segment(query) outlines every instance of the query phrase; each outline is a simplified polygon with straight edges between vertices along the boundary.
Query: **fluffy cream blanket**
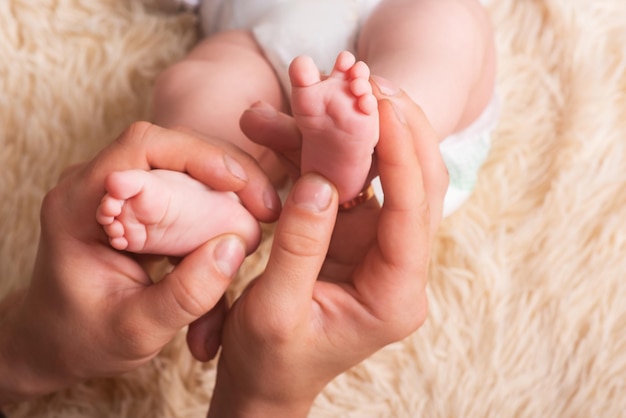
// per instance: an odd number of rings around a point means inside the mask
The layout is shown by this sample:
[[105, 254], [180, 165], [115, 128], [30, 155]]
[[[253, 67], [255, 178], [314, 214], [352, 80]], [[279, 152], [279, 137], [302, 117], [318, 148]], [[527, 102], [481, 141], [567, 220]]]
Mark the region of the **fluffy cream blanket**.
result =
[[[438, 236], [429, 285], [430, 316], [423, 328], [405, 340], [388, 347], [332, 382], [316, 401], [311, 417], [626, 417], [626, 3], [622, 0], [493, 0], [490, 7], [499, 49], [499, 90], [503, 99], [502, 115], [490, 158], [482, 171], [476, 193], [461, 210], [445, 221]], [[0, 294], [27, 282], [37, 241], [39, 204], [65, 166], [91, 157], [131, 121], [148, 118], [153, 78], [168, 64], [180, 58], [196, 39], [192, 16], [170, 15], [147, 10], [140, 3], [123, 0], [11, 0], [0, 2]], [[186, 351], [183, 338], [178, 338], [146, 367], [116, 379], [92, 381], [38, 401], [21, 404], [9, 410], [11, 417], [202, 417], [211, 395], [216, 363], [195, 363]]]

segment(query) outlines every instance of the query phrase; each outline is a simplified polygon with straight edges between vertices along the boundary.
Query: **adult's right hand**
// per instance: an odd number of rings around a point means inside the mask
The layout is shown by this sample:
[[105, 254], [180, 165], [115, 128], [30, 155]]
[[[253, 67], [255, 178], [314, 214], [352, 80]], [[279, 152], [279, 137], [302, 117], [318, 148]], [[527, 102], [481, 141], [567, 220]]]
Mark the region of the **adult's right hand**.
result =
[[[338, 211], [337, 194], [332, 184], [317, 174], [307, 174], [297, 180], [286, 202], [276, 228], [274, 240], [267, 267], [232, 306], [226, 320], [216, 386], [209, 416], [222, 417], [306, 416], [314, 399], [329, 381], [389, 343], [402, 339], [420, 327], [427, 315], [426, 283], [433, 237], [439, 223], [443, 199], [447, 185], [447, 174], [438, 150], [437, 136], [422, 111], [401, 91], [385, 86], [385, 93], [378, 87], [375, 92], [379, 100], [380, 124], [380, 140], [376, 149], [378, 170], [386, 197], [382, 208], [373, 200], [347, 211]], [[295, 131], [290, 119], [275, 115], [270, 122], [257, 119], [241, 122], [257, 124], [254, 132], [275, 135], [293, 135]], [[297, 152], [298, 138], [292, 137], [292, 151]]]

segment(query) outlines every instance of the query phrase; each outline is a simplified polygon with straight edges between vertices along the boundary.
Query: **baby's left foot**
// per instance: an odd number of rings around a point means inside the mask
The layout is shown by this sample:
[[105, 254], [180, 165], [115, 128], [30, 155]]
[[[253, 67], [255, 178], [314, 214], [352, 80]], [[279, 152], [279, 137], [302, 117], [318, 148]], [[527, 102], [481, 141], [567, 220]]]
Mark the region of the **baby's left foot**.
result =
[[337, 188], [340, 204], [355, 197], [362, 189], [369, 173], [373, 151], [379, 137], [379, 120], [377, 102], [369, 82], [369, 69], [365, 63], [356, 61], [351, 53], [344, 51], [338, 56], [333, 69], [328, 77], [322, 80], [318, 69], [311, 58], [305, 56], [297, 57], [292, 63], [289, 70], [292, 87], [292, 113], [302, 134], [302, 154], [301, 169], [302, 173], [314, 171], [323, 175], [333, 182]]

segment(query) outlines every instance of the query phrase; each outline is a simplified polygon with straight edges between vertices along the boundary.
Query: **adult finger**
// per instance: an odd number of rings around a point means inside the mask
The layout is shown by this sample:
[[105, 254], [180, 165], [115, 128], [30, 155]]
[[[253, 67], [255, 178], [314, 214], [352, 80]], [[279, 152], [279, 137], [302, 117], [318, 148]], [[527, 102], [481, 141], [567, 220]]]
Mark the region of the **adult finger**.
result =
[[269, 104], [262, 102], [256, 102], [241, 115], [240, 122], [240, 126], [245, 134], [253, 141], [270, 148], [278, 152], [286, 153], [301, 149], [301, 134], [293, 118], [286, 114], [278, 111]]
[[273, 245], [265, 272], [257, 280], [254, 285], [255, 298], [280, 308], [281, 319], [297, 319], [297, 313], [304, 307], [309, 307], [314, 286], [327, 253], [337, 213], [337, 194], [330, 182], [316, 174], [307, 174], [299, 179], [292, 190], [286, 202], [275, 230]]
[[129, 308], [131, 317], [136, 318], [144, 317], [155, 334], [162, 333], [161, 337], [166, 340], [172, 334], [201, 317], [218, 304], [231, 282], [234, 275], [245, 258], [246, 248], [242, 239], [233, 235], [224, 235], [209, 241], [181, 260], [177, 266], [159, 282], [144, 289]]
[[420, 158], [417, 152], [414, 138], [431, 135], [428, 125], [419, 119], [424, 117], [417, 107], [408, 113], [396, 105], [396, 100], [404, 100], [404, 93], [398, 92], [391, 98], [379, 99], [380, 127], [380, 139], [376, 149], [378, 168], [385, 198], [380, 214], [378, 227], [377, 244], [363, 260], [363, 268], [355, 273], [355, 285], [360, 291], [362, 299], [380, 319], [394, 322], [396, 326], [389, 330], [391, 340], [402, 337], [418, 327], [425, 320], [426, 310], [425, 288], [431, 247], [431, 208]]
[[221, 344], [221, 334], [225, 317], [228, 310], [227, 301], [224, 295], [215, 307], [201, 317], [190, 324], [187, 333], [187, 343], [191, 353], [197, 360], [205, 362], [211, 360], [216, 356]]
[[390, 100], [381, 100], [379, 106], [381, 125], [380, 141], [377, 147], [378, 168], [385, 198], [381, 211], [378, 232], [378, 241], [385, 263], [403, 267], [409, 263], [415, 263], [417, 258], [415, 251], [422, 251], [427, 248], [430, 240], [430, 208], [424, 185], [420, 162], [412, 144], [412, 132], [398, 113], [396, 106]]
[[102, 178], [112, 171], [131, 169], [163, 169], [184, 172], [217, 190], [236, 191], [243, 203], [255, 217], [263, 221], [274, 221], [280, 210], [280, 200], [269, 179], [250, 155], [229, 144], [201, 138], [188, 132], [167, 129], [145, 122], [136, 122], [120, 135], [113, 144], [103, 150], [87, 168], [96, 176]]
[[301, 142], [301, 134], [293, 118], [287, 114], [279, 112], [270, 105], [263, 102], [257, 102], [244, 112], [240, 119], [240, 126], [243, 132], [249, 139], [258, 144], [268, 148], [280, 155], [289, 168], [291, 177], [295, 178], [299, 175]]
[[405, 124], [410, 133], [408, 140], [412, 143], [421, 168], [425, 196], [428, 202], [430, 210], [430, 232], [433, 237], [438, 228], [442, 217], [444, 199], [448, 186], [448, 173], [439, 149], [439, 140], [438, 136], [420, 107], [408, 97], [406, 93], [394, 86], [389, 81], [373, 75], [373, 90], [376, 97], [380, 100], [388, 99], [392, 102], [399, 121]]

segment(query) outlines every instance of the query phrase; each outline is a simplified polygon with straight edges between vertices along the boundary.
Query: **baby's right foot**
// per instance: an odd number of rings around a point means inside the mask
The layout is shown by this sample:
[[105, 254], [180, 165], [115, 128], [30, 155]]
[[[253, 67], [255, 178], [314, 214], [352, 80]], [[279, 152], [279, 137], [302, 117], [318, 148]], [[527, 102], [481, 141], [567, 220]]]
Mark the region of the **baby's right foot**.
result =
[[111, 246], [117, 249], [138, 253], [174, 256], [184, 256], [212, 238], [225, 233], [233, 233], [239, 235], [246, 241], [248, 252], [254, 251], [260, 240], [260, 226], [254, 217], [242, 206], [234, 193], [214, 191], [186, 174], [165, 170], [127, 170], [113, 173], [107, 177], [105, 186], [107, 193], [103, 198], [97, 210], [96, 218], [108, 235]]
[[302, 133], [302, 156], [301, 167], [302, 173], [313, 171], [322, 174], [334, 183], [338, 191], [340, 204], [353, 198], [362, 190], [371, 166], [373, 151], [379, 137], [379, 120], [377, 102], [369, 82], [369, 69], [365, 63], [356, 61], [351, 53], [344, 51], [338, 56], [333, 69], [328, 77], [322, 80], [318, 69], [311, 58], [303, 56], [295, 58], [290, 66], [289, 71], [292, 87], [292, 113]]

